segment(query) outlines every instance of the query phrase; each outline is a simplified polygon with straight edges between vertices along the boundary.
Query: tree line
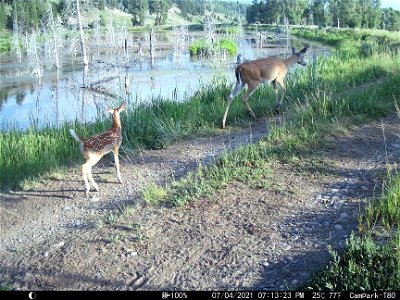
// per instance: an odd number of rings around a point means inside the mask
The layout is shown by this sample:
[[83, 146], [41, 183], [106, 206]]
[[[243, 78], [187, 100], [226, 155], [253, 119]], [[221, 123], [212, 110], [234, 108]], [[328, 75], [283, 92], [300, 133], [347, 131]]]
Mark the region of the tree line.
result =
[[248, 23], [258, 23], [275, 24], [288, 22], [293, 25], [317, 25], [321, 27], [331, 26], [336, 27], [384, 29], [393, 31], [400, 30], [400, 12], [391, 8], [381, 8], [381, 0], [254, 0], [251, 5], [247, 8], [246, 15], [246, 19]]
[[[193, 16], [203, 16], [207, 10], [217, 12], [229, 14], [240, 10], [242, 5], [238, 3], [234, 2], [203, 0], [97, 0], [93, 1], [87, 0], [79, 0], [88, 12], [95, 7], [103, 11], [106, 7], [118, 9], [132, 15], [132, 26], [144, 25], [145, 19], [148, 14], [155, 16], [155, 25], [160, 25], [165, 24], [167, 17], [167, 12], [174, 3], [181, 11], [181, 15], [189, 20]], [[38, 31], [41, 25], [41, 21], [51, 7], [53, 14], [58, 15], [62, 18], [64, 10], [70, 5], [77, 0], [0, 0], [0, 29], [13, 29], [15, 25], [24, 32]], [[67, 19], [62, 21], [67, 24]], [[242, 12], [245, 10], [243, 5]]]

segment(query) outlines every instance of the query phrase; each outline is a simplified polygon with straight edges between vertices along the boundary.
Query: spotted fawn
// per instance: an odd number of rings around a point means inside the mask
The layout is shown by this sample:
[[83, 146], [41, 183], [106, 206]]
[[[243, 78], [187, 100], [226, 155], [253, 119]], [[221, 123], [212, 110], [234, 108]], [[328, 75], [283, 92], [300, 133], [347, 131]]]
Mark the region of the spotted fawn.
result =
[[112, 151], [114, 155], [118, 181], [122, 183], [119, 164], [119, 159], [118, 155], [120, 146], [122, 142], [121, 126], [120, 119], [120, 113], [126, 108], [126, 103], [122, 103], [119, 108], [111, 109], [108, 111], [112, 113], [113, 121], [112, 127], [104, 133], [97, 134], [86, 139], [82, 138], [72, 129], [70, 129], [70, 133], [80, 144], [80, 150], [86, 162], [82, 166], [82, 176], [86, 186], [86, 194], [88, 194], [90, 190], [88, 178], [96, 190], [99, 191], [98, 185], [97, 185], [92, 176], [92, 167], [106, 154]]

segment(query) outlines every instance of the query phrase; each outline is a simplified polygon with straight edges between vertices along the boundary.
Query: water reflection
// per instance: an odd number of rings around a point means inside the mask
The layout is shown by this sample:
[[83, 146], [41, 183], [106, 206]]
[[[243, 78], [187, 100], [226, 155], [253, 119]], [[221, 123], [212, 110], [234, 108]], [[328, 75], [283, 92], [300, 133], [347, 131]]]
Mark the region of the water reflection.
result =
[[[226, 73], [229, 81], [234, 82], [233, 70], [236, 64], [236, 56], [221, 55], [212, 59], [191, 57], [187, 49], [190, 36], [170, 38], [175, 44], [169, 46], [160, 46], [154, 48], [153, 59], [149, 59], [148, 52], [148, 35], [141, 35], [133, 39], [137, 50], [129, 50], [130, 62], [126, 63], [128, 55], [126, 48], [122, 46], [118, 49], [95, 49], [94, 58], [88, 68], [84, 68], [79, 62], [79, 57], [70, 57], [63, 61], [62, 68], [51, 71], [46, 71], [40, 81], [24, 73], [24, 60], [21, 64], [13, 62], [9, 57], [0, 56], [0, 127], [2, 131], [11, 128], [26, 129], [32, 126], [39, 128], [46, 126], [53, 126], [58, 127], [67, 121], [92, 122], [99, 116], [103, 115], [104, 110], [125, 100], [132, 105], [150, 101], [159, 97], [180, 101], [193, 94], [203, 85], [208, 85], [216, 74]], [[294, 39], [289, 41], [285, 39], [270, 40], [266, 34], [261, 45], [257, 44], [257, 40], [248, 36], [238, 39], [239, 52], [244, 60], [248, 60], [285, 53], [289, 54], [291, 50], [287, 48], [286, 43], [299, 49], [304, 46], [304, 41]], [[151, 38], [160, 43], [166, 41], [165, 37], [156, 36]], [[327, 52], [325, 48], [314, 46], [320, 52]]]

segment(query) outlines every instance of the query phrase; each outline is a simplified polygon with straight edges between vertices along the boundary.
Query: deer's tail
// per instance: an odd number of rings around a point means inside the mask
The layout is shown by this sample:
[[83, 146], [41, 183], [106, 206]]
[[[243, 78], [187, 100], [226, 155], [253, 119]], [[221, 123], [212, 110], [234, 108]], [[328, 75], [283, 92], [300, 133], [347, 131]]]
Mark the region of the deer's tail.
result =
[[235, 75], [237, 82], [238, 85], [241, 85], [242, 82], [241, 77], [241, 66], [238, 66], [235, 70]]
[[71, 135], [74, 139], [80, 143], [81, 143], [83, 142], [81, 137], [72, 129], [69, 129], [69, 131]]

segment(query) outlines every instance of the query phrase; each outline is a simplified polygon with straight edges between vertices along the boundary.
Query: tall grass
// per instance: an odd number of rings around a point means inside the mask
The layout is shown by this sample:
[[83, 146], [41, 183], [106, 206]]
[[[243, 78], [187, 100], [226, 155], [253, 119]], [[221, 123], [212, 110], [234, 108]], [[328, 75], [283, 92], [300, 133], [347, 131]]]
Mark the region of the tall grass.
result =
[[225, 37], [225, 38], [218, 39], [214, 42], [214, 46], [210, 41], [204, 38], [197, 39], [196, 41], [192, 42], [189, 46], [189, 51], [191, 55], [197, 55], [210, 53], [213, 51], [219, 51], [226, 50], [229, 54], [234, 55], [237, 51], [237, 45], [235, 41], [229, 38]]
[[386, 187], [385, 191], [380, 200], [370, 203], [366, 211], [365, 220], [366, 224], [372, 225], [378, 224], [385, 227], [389, 229], [400, 225], [400, 174], [396, 173], [394, 175], [389, 173], [388, 176], [388, 184]]
[[302, 289], [321, 290], [350, 291], [358, 290], [356, 291], [398, 290], [400, 286], [400, 234], [398, 233], [393, 237], [383, 242], [379, 242], [371, 236], [357, 236], [354, 234], [346, 241], [345, 250], [340, 255], [335, 251], [330, 249], [333, 259], [324, 270], [315, 274], [309, 284], [305, 285]]

